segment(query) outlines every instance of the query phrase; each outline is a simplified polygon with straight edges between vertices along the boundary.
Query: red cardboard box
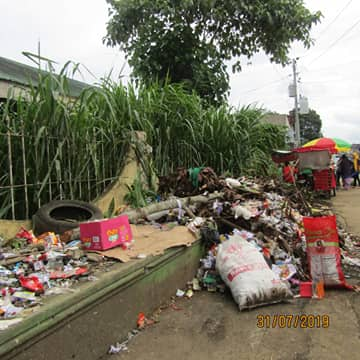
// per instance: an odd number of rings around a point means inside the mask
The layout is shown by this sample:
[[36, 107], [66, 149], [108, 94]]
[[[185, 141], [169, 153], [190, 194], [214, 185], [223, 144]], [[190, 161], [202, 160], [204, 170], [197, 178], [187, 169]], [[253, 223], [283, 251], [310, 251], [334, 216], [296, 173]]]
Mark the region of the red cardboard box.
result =
[[85, 248], [89, 250], [106, 250], [123, 244], [132, 240], [132, 234], [128, 218], [129, 217], [125, 215], [114, 218], [101, 220], [97, 221], [80, 223], [80, 238]]

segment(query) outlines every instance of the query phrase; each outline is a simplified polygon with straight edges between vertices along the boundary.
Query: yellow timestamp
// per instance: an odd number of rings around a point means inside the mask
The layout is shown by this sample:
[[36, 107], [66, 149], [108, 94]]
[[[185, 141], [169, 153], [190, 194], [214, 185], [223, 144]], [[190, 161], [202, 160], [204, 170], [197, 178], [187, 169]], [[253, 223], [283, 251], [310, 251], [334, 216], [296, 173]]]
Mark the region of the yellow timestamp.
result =
[[260, 314], [262, 315], [257, 315], [257, 327], [260, 328], [329, 328], [330, 324], [330, 316], [326, 314], [325, 315], [305, 314], [282, 314], [264, 315]]

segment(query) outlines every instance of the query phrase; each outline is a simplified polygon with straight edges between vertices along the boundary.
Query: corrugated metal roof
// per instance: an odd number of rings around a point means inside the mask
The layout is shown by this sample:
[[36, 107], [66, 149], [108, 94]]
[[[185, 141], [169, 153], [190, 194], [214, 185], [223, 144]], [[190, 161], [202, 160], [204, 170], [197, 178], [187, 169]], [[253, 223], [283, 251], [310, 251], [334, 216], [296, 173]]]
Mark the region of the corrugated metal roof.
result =
[[[0, 57], [0, 80], [8, 81], [22, 85], [28, 86], [31, 84], [37, 87], [39, 80], [39, 69], [6, 58]], [[91, 87], [91, 85], [75, 80], [68, 78], [68, 82], [70, 95], [74, 97], [79, 96], [82, 90], [86, 88]], [[48, 72], [41, 70], [42, 74], [48, 74]]]
[[267, 114], [263, 116], [262, 120], [266, 122], [270, 123], [274, 125], [281, 125], [289, 127], [289, 125], [288, 116], [284, 114]]

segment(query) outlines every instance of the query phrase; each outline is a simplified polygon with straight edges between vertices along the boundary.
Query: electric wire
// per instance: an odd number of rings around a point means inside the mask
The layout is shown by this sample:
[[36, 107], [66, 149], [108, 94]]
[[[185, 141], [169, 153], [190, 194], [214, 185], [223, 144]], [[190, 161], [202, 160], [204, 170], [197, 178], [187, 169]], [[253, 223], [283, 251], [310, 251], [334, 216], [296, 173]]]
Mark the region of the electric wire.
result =
[[329, 29], [331, 25], [335, 23], [335, 22], [340, 16], [347, 8], [352, 2], [354, 0], [349, 0], [347, 4], [343, 7], [333, 20], [327, 25], [325, 29], [322, 30], [318, 36], [317, 35], [316, 41]]
[[350, 32], [360, 23], [360, 19], [359, 19], [338, 38], [327, 48], [318, 56], [310, 62], [310, 63], [306, 65], [309, 66], [312, 64], [324, 55], [332, 48], [342, 39]]
[[256, 91], [261, 90], [265, 88], [281, 82], [288, 78], [290, 76], [286, 76], [278, 80], [274, 81], [268, 83], [263, 85], [263, 86], [258, 87], [242, 92], [238, 94], [241, 95], [249, 93]]
[[[330, 23], [321, 31], [315, 40], [316, 41], [317, 41], [321, 38], [323, 34], [325, 34], [330, 27], [335, 23], [340, 16], [349, 6], [352, 2], [354, 0], [349, 0], [348, 2], [340, 11]], [[314, 48], [311, 49], [303, 55], [298, 58], [304, 58], [310, 55], [311, 55], [312, 51], [310, 51]]]

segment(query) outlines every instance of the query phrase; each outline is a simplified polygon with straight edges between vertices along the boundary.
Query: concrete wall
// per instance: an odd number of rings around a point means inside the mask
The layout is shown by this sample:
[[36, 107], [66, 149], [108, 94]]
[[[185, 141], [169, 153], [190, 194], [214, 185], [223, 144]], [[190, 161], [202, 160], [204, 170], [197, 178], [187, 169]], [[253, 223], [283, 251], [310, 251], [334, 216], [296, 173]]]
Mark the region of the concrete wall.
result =
[[25, 88], [8, 81], [0, 80], [0, 98], [7, 98], [8, 96], [9, 91], [12, 91], [15, 97], [21, 94], [25, 94], [24, 89], [25, 91]]
[[100, 208], [102, 212], [106, 212], [113, 198], [115, 202], [115, 209], [119, 207], [124, 204], [124, 197], [128, 191], [127, 185], [130, 186], [133, 182], [137, 175], [138, 171], [140, 171], [136, 157], [134, 149], [131, 147], [128, 153], [127, 157], [125, 161], [125, 165], [119, 177], [110, 187], [107, 191], [94, 201], [94, 204]]
[[[124, 205], [124, 197], [128, 191], [127, 185], [130, 186], [134, 181], [138, 173], [143, 174], [143, 170], [137, 158], [134, 146], [131, 146], [127, 154], [124, 167], [118, 179], [98, 198], [93, 201], [94, 204], [100, 208], [103, 213], [107, 211], [113, 198], [115, 202], [115, 210], [123, 205]], [[14, 237], [21, 227], [28, 229], [28, 230], [32, 228], [31, 220], [18, 221], [6, 220], [0, 220], [0, 234], [6, 239]], [[142, 142], [145, 146], [149, 148], [145, 141], [145, 134], [141, 132], [136, 132], [134, 135], [134, 142], [137, 141]], [[144, 156], [150, 156], [151, 150], [148, 149]]]

